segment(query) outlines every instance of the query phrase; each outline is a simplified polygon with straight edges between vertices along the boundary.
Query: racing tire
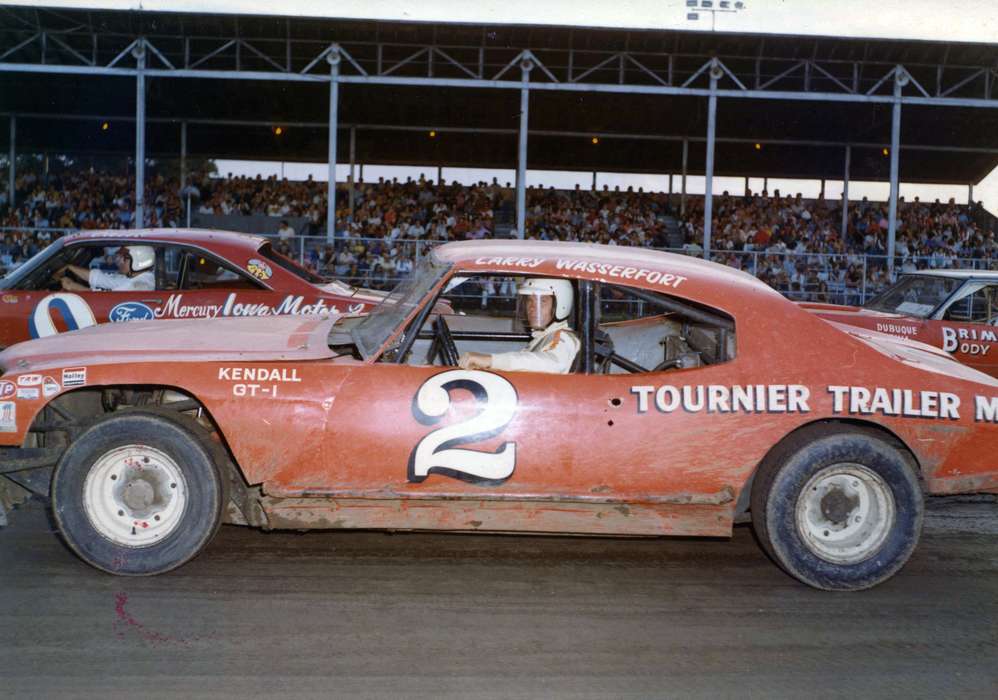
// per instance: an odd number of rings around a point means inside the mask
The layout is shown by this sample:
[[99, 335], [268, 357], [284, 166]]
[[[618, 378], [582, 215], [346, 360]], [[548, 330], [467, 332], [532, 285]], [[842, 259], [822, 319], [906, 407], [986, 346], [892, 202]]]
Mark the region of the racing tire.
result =
[[54, 472], [52, 486], [52, 508], [60, 533], [72, 551], [89, 564], [110, 574], [133, 576], [153, 575], [173, 570], [195, 557], [212, 538], [220, 526], [225, 501], [224, 486], [207, 434], [195, 422], [183, 416], [142, 411], [126, 411], [103, 418], [87, 429], [66, 449]]
[[875, 431], [830, 423], [791, 439], [769, 456], [755, 477], [751, 494], [752, 525], [764, 549], [785, 571], [805, 584], [824, 590], [854, 591], [869, 588], [887, 580], [901, 569], [915, 549], [921, 533], [924, 508], [923, 496], [915, 470], [906, 455]]

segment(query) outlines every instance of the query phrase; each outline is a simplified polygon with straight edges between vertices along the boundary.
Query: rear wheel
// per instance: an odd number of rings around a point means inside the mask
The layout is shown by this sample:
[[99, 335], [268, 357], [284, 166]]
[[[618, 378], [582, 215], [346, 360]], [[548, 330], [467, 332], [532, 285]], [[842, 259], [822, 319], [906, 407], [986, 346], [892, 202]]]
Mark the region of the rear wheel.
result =
[[172, 570], [196, 556], [216, 532], [221, 521], [223, 502], [223, 484], [204, 431], [182, 417], [136, 411], [114, 414], [94, 424], [70, 445], [54, 472], [52, 490], [53, 509], [61, 534], [74, 552], [91, 565], [110, 573], [126, 575], [150, 575]]
[[808, 437], [794, 441], [787, 449], [780, 450], [760, 468], [753, 486], [751, 507], [754, 528], [764, 548], [787, 572], [810, 586], [828, 590], [856, 590], [869, 588], [893, 576], [907, 561], [918, 542], [922, 525], [923, 497], [916, 475], [904, 454], [877, 433], [847, 426], [825, 426]]

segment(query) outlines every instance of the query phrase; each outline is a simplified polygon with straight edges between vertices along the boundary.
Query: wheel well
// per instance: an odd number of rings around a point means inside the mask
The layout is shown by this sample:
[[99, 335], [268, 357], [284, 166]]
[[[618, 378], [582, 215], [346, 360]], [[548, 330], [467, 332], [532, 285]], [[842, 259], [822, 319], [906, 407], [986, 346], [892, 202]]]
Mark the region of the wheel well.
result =
[[763, 466], [773, 461], [778, 461], [788, 456], [805, 444], [815, 439], [837, 432], [843, 426], [848, 426], [876, 436], [894, 447], [903, 455], [920, 480], [922, 475], [921, 465], [913, 452], [904, 441], [893, 432], [879, 424], [859, 419], [836, 418], [834, 419], [821, 419], [799, 426], [786, 435], [769, 450], [746, 481], [739, 495], [735, 513], [736, 517], [748, 511], [755, 476]]
[[[253, 489], [247, 484], [221, 429], [208, 410], [198, 399], [183, 388], [165, 385], [115, 385], [95, 387], [85, 387], [61, 394], [48, 404], [36, 415], [28, 434], [27, 447], [67, 447], [79, 435], [98, 419], [123, 410], [136, 409], [180, 415], [195, 429], [199, 428], [207, 433], [220, 469], [228, 483], [227, 490], [232, 501], [243, 514], [243, 521], [250, 522], [259, 520], [257, 510], [251, 508]], [[229, 517], [238, 521], [238, 517], [229, 512]]]

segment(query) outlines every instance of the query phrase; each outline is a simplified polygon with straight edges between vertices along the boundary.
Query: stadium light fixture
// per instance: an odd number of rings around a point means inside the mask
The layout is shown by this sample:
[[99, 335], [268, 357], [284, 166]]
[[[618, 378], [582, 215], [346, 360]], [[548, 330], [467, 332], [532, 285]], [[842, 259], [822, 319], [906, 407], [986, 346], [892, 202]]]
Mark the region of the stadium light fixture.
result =
[[688, 21], [697, 21], [701, 16], [701, 14], [709, 13], [711, 18], [711, 30], [715, 30], [716, 18], [717, 13], [727, 13], [732, 14], [747, 9], [746, 4], [740, 0], [686, 0], [686, 4], [687, 12], [686, 17]]

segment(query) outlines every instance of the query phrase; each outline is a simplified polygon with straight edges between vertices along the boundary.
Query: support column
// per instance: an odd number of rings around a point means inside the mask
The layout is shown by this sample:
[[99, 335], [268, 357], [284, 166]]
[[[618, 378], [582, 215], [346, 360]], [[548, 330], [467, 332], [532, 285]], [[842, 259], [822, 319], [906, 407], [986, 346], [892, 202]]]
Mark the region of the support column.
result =
[[593, 170], [592, 177], [592, 190], [596, 192], [597, 186], [597, 172]]
[[525, 196], [525, 187], [527, 148], [527, 134], [529, 115], [529, 75], [534, 66], [533, 61], [529, 58], [525, 58], [520, 62], [521, 72], [521, 107], [518, 138], [518, 156], [516, 190], [517, 235], [521, 239], [525, 238], [526, 207]]
[[820, 181], [820, 196], [823, 200], [825, 198], [826, 190], [826, 181], [823, 177]]
[[349, 156], [350, 162], [348, 179], [349, 189], [348, 195], [349, 217], [351, 224], [354, 220], [355, 206], [355, 179], [354, 175], [356, 155], [356, 127], [350, 127]]
[[889, 279], [893, 279], [894, 273], [894, 259], [896, 236], [898, 192], [899, 188], [899, 158], [900, 136], [901, 104], [900, 100], [903, 86], [909, 82], [909, 75], [899, 66], [896, 70], [894, 80], [894, 100], [892, 110], [892, 117], [890, 179], [890, 188], [887, 250]]
[[[668, 177], [668, 194], [670, 198], [673, 193], [673, 174], [670, 173]], [[671, 202], [670, 205], [671, 207]]]
[[687, 184], [688, 154], [689, 148], [689, 143], [688, 139], [684, 138], [682, 144], [682, 165], [681, 184], [680, 217], [685, 215]]
[[722, 72], [715, 59], [710, 71], [710, 94], [708, 98], [708, 117], [706, 151], [704, 209], [704, 227], [703, 254], [705, 261], [710, 259], [712, 228], [712, 185], [714, 166], [715, 136], [716, 136], [717, 83]]
[[844, 241], [847, 232], [848, 220], [849, 190], [849, 182], [851, 162], [851, 145], [847, 145], [845, 149], [845, 157], [843, 183], [841, 224], [840, 235]]
[[144, 224], [144, 172], [145, 150], [145, 115], [146, 99], [145, 70], [146, 62], [145, 39], [140, 39], [132, 53], [137, 61], [136, 113], [136, 142], [135, 165], [135, 211], [134, 228], [142, 228]]
[[335, 235], [336, 198], [335, 185], [335, 173], [337, 152], [338, 100], [340, 57], [338, 45], [333, 44], [326, 58], [330, 66], [329, 116], [328, 125], [328, 168], [327, 183], [328, 187], [327, 202], [327, 229], [326, 236], [328, 242], [333, 242]]
[[187, 122], [182, 120], [180, 134], [180, 186], [182, 191], [186, 187], [187, 183]]
[[15, 185], [16, 175], [16, 116], [11, 114], [9, 128], [9, 159], [8, 182], [8, 203], [12, 212], [16, 204], [15, 199], [16, 189]]
[[972, 205], [974, 204], [973, 193], [973, 187], [974, 187], [972, 183], [971, 183], [969, 184], [968, 185], [968, 205]]
[[437, 168], [437, 182], [438, 186], [443, 183], [442, 182], [442, 165], [438, 165]]
[[768, 189], [768, 177], [764, 177], [763, 180], [763, 191], [767, 193], [767, 198], [769, 194]]
[[747, 195], [749, 191], [749, 178], [747, 175], [744, 179], [744, 194]]

